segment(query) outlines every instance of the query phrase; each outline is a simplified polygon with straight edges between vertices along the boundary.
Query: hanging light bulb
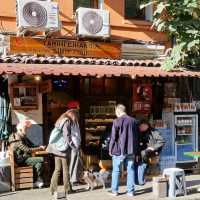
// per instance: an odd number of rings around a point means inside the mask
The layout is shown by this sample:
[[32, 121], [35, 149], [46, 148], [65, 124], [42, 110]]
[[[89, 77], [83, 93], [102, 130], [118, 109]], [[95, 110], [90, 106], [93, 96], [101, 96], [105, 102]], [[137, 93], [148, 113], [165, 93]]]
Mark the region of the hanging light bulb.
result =
[[38, 75], [33, 78], [37, 81], [40, 81], [41, 80], [41, 76], [39, 75]]

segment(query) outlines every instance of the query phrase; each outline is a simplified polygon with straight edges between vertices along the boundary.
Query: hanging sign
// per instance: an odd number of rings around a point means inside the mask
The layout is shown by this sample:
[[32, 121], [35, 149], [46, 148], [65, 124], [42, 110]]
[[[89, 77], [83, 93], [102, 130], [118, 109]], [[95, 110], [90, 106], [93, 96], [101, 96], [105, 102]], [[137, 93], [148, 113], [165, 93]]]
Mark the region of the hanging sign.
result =
[[133, 87], [133, 108], [134, 112], [149, 113], [151, 112], [152, 98], [152, 85], [150, 84], [134, 84]]
[[59, 55], [57, 56], [77, 57], [100, 58], [120, 59], [121, 53], [121, 44], [115, 43], [94, 42], [90, 41], [67, 40], [67, 39], [38, 38], [28, 37], [19, 37], [11, 36], [10, 39], [10, 52], [11, 54], [22, 53], [26, 53], [32, 55], [45, 55], [54, 56]]
[[42, 81], [39, 85], [39, 92], [42, 93], [48, 93], [52, 92], [52, 85], [51, 80], [44, 80], [46, 81]]

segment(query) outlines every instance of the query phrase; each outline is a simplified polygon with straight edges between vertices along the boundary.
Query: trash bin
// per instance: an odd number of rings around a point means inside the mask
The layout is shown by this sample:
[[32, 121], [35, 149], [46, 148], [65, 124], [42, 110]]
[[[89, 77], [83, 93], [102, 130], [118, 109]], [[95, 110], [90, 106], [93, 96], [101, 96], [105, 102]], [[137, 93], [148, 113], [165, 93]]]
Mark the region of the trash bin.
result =
[[0, 159], [0, 193], [7, 192], [11, 191], [11, 167], [9, 162], [9, 158], [4, 158], [6, 159]]

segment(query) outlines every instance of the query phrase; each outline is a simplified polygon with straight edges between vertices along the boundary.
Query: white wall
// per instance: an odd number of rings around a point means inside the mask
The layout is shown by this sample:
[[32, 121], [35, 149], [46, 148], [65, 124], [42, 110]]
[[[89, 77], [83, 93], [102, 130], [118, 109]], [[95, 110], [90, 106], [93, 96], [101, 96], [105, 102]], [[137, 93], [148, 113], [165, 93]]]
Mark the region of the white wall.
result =
[[[27, 135], [30, 140], [35, 144], [38, 145], [43, 143], [43, 130], [41, 125], [43, 124], [43, 119], [42, 100], [42, 94], [39, 93], [38, 96], [38, 100], [39, 106], [38, 104], [38, 109], [34, 110], [30, 110], [26, 111], [22, 110], [13, 110], [13, 108], [11, 112], [12, 120], [12, 125], [16, 126], [14, 125], [18, 124], [21, 121], [28, 118], [29, 119], [32, 121], [33, 126], [28, 130], [28, 134]], [[8, 79], [9, 85], [16, 82], [17, 80], [17, 76], [15, 75], [9, 75], [9, 77]], [[28, 76], [24, 76], [23, 79], [25, 81], [34, 81], [33, 77]]]

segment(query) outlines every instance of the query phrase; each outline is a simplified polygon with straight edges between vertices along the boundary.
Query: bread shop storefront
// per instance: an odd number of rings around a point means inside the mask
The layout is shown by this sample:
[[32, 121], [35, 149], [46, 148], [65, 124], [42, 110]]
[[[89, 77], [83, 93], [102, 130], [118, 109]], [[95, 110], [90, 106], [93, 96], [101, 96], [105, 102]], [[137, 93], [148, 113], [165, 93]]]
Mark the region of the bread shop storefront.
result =
[[[121, 59], [121, 53], [120, 44], [79, 41], [69, 41], [65, 39], [44, 40], [44, 39], [12, 37], [11, 40], [10, 55], [0, 59], [0, 73], [8, 75], [9, 87], [9, 92], [12, 105], [12, 120], [13, 128], [22, 118], [29, 118], [33, 120], [34, 124], [33, 128], [29, 134], [30, 139], [36, 144], [48, 144], [49, 135], [57, 118], [66, 110], [70, 108], [75, 108], [79, 109], [82, 140], [82, 146], [86, 168], [92, 163], [97, 163], [101, 160], [109, 159], [107, 152], [102, 147], [106, 145], [105, 141], [111, 130], [112, 122], [115, 117], [114, 109], [116, 104], [121, 103], [126, 105], [128, 113], [140, 119], [146, 117], [160, 129], [166, 140], [166, 148], [163, 155], [170, 160], [176, 159], [177, 149], [181, 156], [184, 149], [177, 148], [174, 133], [174, 125], [170, 123], [173, 121], [175, 108], [182, 108], [186, 103], [189, 112], [197, 113], [197, 109], [191, 106], [196, 102], [190, 100], [188, 92], [183, 100], [182, 96], [184, 93], [177, 83], [186, 84], [186, 82], [193, 82], [198, 81], [200, 73], [191, 71], [169, 72], [162, 71], [160, 67], [162, 63], [158, 60], [129, 60]], [[195, 143], [190, 150], [196, 150], [198, 141], [182, 136], [179, 142]], [[183, 128], [186, 133], [190, 131]], [[180, 113], [184, 110], [179, 109]], [[177, 120], [181, 119], [180, 115]], [[183, 161], [187, 158], [183, 157]], [[197, 102], [198, 99], [193, 99]]]

